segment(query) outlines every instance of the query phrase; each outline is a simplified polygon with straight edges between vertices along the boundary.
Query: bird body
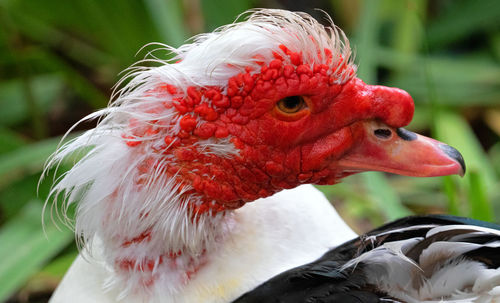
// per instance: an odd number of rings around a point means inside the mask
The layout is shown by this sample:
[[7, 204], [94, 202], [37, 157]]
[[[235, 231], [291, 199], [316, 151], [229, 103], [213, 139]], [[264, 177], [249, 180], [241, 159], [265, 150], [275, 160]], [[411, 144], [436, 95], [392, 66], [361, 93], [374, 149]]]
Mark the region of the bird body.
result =
[[335, 184], [347, 176], [367, 170], [377, 170], [413, 176], [434, 176], [465, 173], [465, 165], [458, 151], [442, 143], [401, 129], [412, 120], [414, 106], [412, 98], [404, 90], [366, 84], [357, 77], [348, 41], [340, 30], [333, 25], [326, 28], [307, 14], [267, 9], [252, 11], [246, 20], [225, 26], [212, 33], [200, 35], [177, 49], [163, 45], [161, 49], [174, 53], [173, 60], [163, 61], [152, 55], [145, 62], [157, 63], [154, 67], [134, 66], [119, 84], [125, 84], [114, 95], [109, 107], [90, 115], [84, 119], [99, 119], [97, 126], [59, 148], [50, 160], [47, 167], [57, 166], [70, 155], [79, 154], [81, 159], [53, 186], [51, 197], [64, 199], [62, 220], [68, 220], [64, 212], [73, 204], [77, 204], [75, 230], [82, 252], [55, 293], [52, 302], [229, 302], [280, 272], [314, 260], [330, 249], [355, 236], [321, 194], [308, 184]]
[[[206, 263], [200, 268], [199, 274], [187, 282], [182, 280], [173, 281], [173, 285], [163, 286], [155, 295], [148, 298], [148, 302], [229, 302], [264, 281], [288, 269], [316, 260], [327, 250], [357, 236], [342, 220], [322, 193], [310, 185], [303, 185], [296, 188], [280, 192], [270, 197], [261, 199], [237, 210], [229, 220], [227, 234], [214, 251], [205, 254]], [[91, 263], [80, 255], [68, 272], [50, 302], [115, 302], [123, 289], [115, 288], [105, 291], [108, 279], [113, 276], [112, 270], [107, 267], [99, 244], [92, 246], [92, 256]], [[128, 294], [124, 302], [143, 302], [147, 299]], [[179, 289], [174, 296], [171, 288]]]

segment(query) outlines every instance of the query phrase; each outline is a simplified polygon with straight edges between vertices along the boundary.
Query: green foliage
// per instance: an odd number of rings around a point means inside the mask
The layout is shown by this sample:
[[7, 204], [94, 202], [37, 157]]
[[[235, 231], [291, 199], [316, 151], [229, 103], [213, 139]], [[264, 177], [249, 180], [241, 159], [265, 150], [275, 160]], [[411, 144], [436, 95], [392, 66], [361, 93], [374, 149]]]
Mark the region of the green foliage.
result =
[[32, 275], [38, 271], [47, 260], [53, 257], [73, 240], [73, 234], [67, 230], [62, 231], [57, 229], [52, 225], [47, 225], [44, 232], [40, 219], [41, 219], [42, 207], [40, 201], [32, 201], [25, 206], [19, 214], [15, 216], [4, 225], [0, 231], [0, 243], [4, 243], [5, 245], [0, 246], [0, 254], [3, 264], [0, 270], [0, 298], [5, 299]]
[[[71, 231], [64, 229], [59, 232], [47, 217], [46, 238], [41, 228], [41, 210], [51, 184], [52, 174], [42, 183], [37, 197], [38, 180], [44, 163], [67, 129], [85, 115], [106, 105], [113, 85], [119, 78], [118, 73], [142, 57], [149, 48], [133, 56], [144, 45], [153, 41], [178, 46], [195, 33], [210, 30], [231, 22], [247, 8], [275, 6], [277, 2], [252, 0], [237, 1], [227, 0], [155, 0], [133, 1], [116, 0], [32, 1], [0, 0], [0, 258], [4, 264], [0, 270], [0, 301], [5, 301], [21, 288], [30, 290], [37, 279], [44, 278], [60, 279], [76, 254]], [[412, 213], [450, 213], [500, 222], [500, 177], [500, 63], [500, 2], [493, 0], [478, 1], [470, 0], [445, 1], [415, 0], [324, 0], [317, 3], [330, 14], [347, 35], [356, 51], [360, 77], [368, 83], [397, 86], [411, 93], [416, 102], [416, 114], [410, 129], [426, 132], [455, 147], [463, 153], [469, 170], [464, 178], [452, 177], [423, 179], [392, 176], [380, 173], [351, 176], [340, 185], [320, 188], [334, 201], [338, 209], [359, 232], [371, 226]], [[82, 128], [93, 127], [86, 123]]]

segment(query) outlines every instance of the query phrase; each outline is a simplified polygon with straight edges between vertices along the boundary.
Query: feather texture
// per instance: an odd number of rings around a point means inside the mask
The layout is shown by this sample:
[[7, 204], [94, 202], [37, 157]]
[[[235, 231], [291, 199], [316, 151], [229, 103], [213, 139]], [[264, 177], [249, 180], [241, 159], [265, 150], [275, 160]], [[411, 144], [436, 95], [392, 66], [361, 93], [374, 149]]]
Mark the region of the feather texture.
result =
[[499, 263], [500, 259], [500, 227], [494, 225], [484, 226], [482, 222], [459, 218], [438, 216], [408, 217], [388, 224], [344, 244], [330, 251], [317, 261], [286, 272], [279, 275], [238, 299], [234, 303], [267, 302], [340, 302], [338, 297], [347, 302], [402, 302], [411, 303], [424, 302], [428, 303], [449, 302], [492, 302], [499, 299], [500, 279]]

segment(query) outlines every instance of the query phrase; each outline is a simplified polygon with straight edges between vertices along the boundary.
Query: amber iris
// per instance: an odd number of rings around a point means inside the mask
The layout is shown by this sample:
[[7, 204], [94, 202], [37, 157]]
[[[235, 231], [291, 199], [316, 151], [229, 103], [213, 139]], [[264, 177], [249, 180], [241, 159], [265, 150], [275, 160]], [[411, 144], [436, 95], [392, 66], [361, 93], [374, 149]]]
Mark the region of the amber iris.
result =
[[294, 114], [307, 107], [307, 105], [302, 96], [290, 96], [280, 100], [276, 105], [278, 110], [286, 114]]

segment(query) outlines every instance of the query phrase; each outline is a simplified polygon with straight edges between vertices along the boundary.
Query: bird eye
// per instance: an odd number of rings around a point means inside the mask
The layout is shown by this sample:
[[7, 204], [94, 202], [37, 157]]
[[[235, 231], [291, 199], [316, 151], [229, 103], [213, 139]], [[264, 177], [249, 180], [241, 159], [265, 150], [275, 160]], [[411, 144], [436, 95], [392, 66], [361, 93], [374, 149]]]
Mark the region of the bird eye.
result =
[[380, 128], [382, 129], [378, 129], [374, 130], [374, 135], [379, 138], [382, 139], [389, 139], [392, 135], [392, 131], [390, 129], [386, 129]]
[[293, 114], [298, 112], [307, 106], [302, 96], [290, 96], [280, 100], [276, 105], [278, 110], [279, 110], [284, 113], [289, 114]]

